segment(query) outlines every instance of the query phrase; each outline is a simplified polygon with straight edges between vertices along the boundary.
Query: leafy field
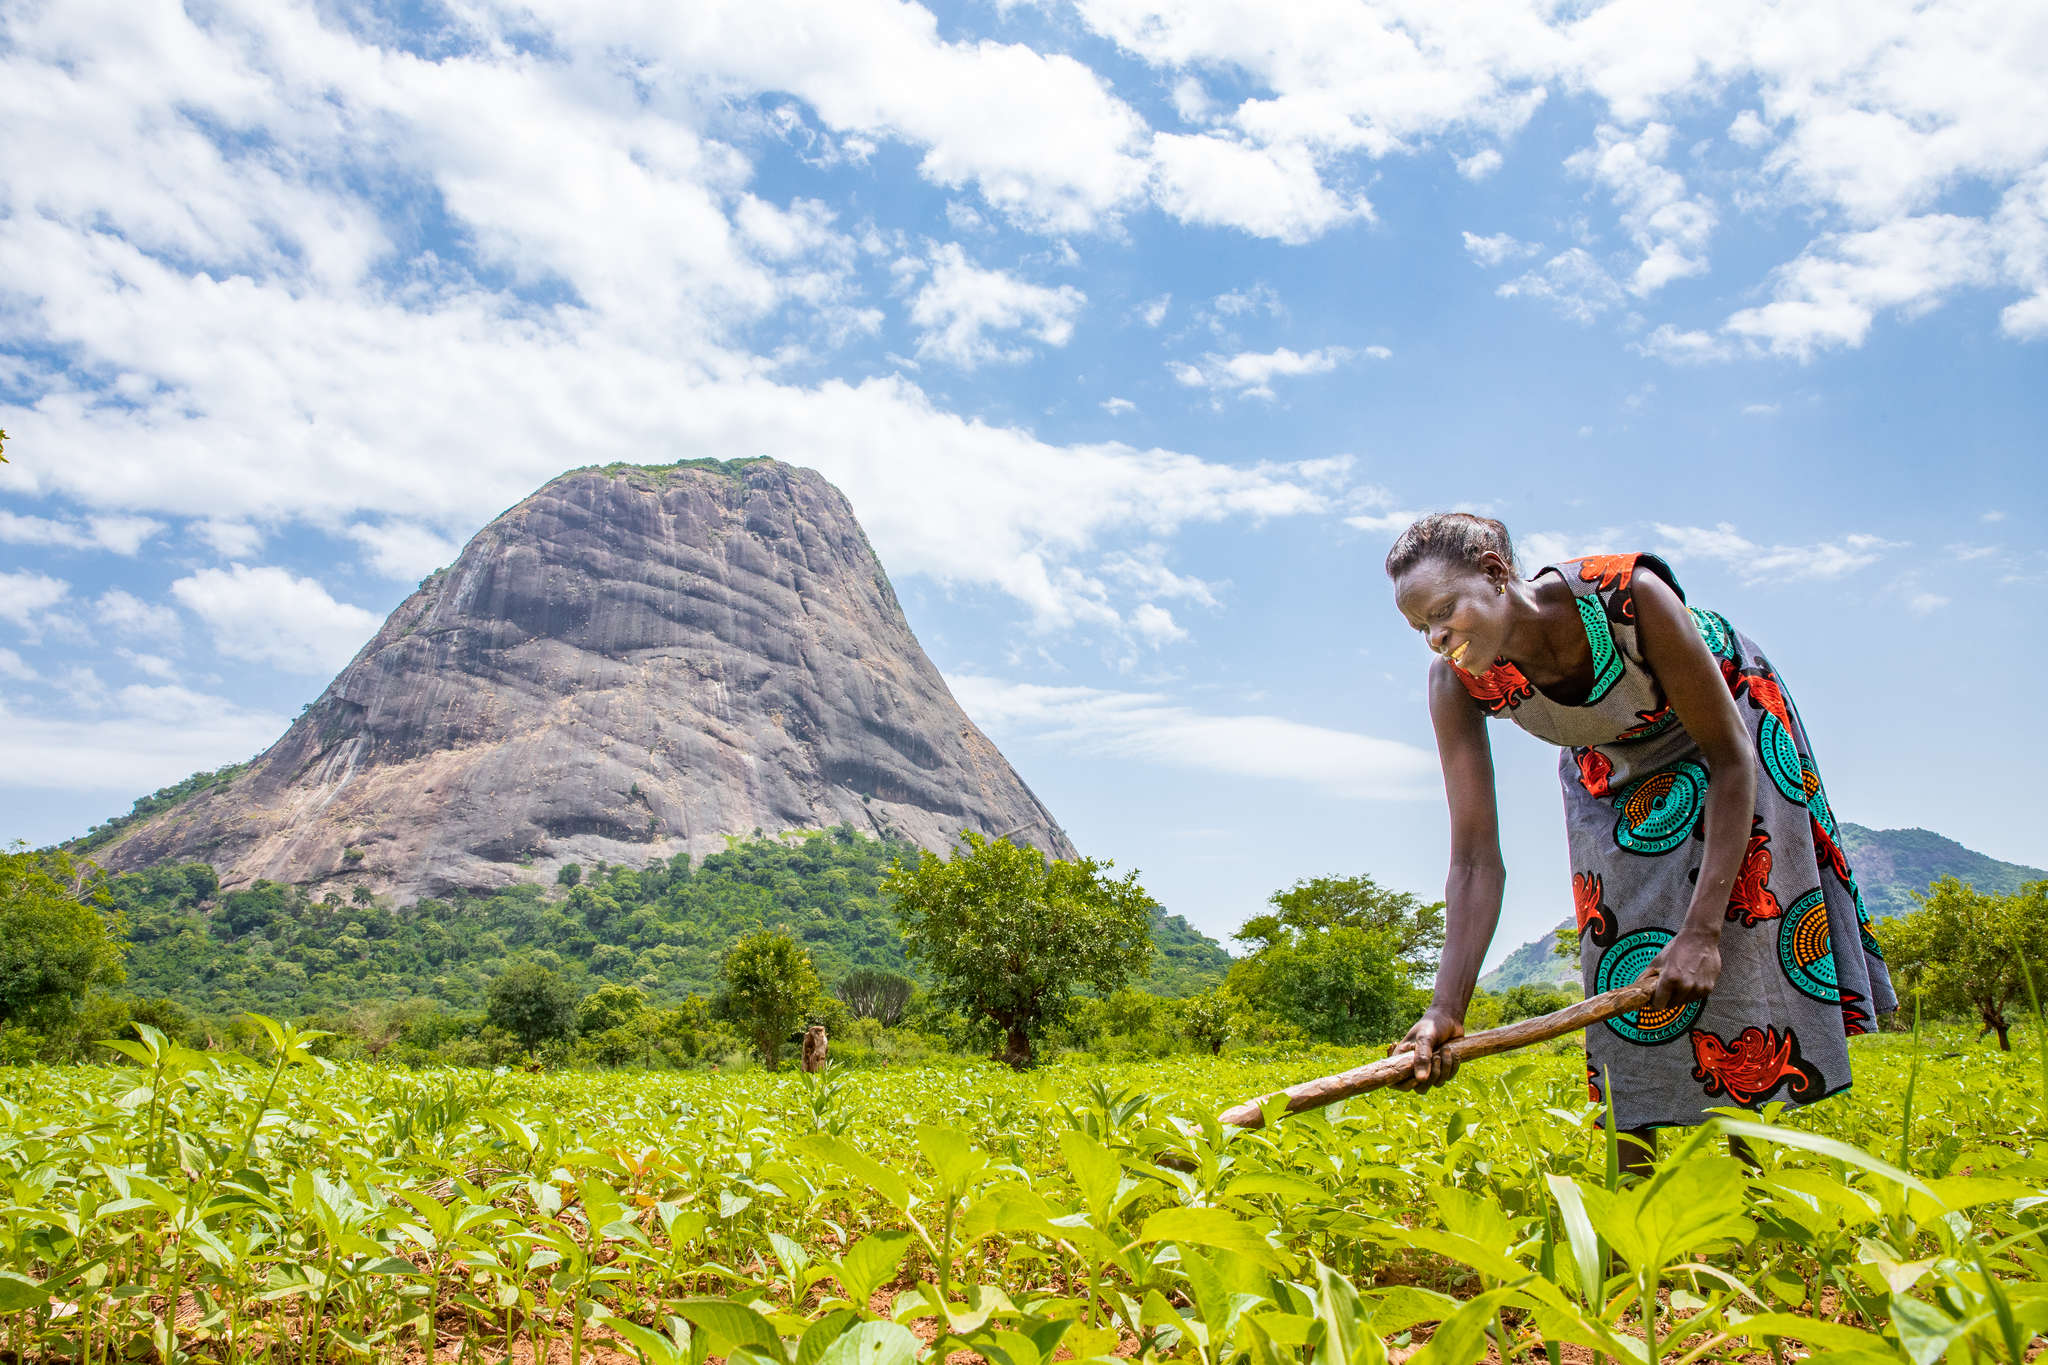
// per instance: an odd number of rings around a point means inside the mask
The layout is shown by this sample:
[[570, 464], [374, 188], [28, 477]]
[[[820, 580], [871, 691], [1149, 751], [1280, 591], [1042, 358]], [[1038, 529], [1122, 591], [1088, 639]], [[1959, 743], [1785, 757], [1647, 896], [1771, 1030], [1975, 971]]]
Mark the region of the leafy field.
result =
[[529, 1360], [749, 1358], [747, 1365], [894, 1365], [978, 1356], [999, 1365], [1144, 1353], [1207, 1365], [1516, 1359], [1932, 1361], [2020, 1359], [2048, 1318], [2048, 1186], [2039, 1055], [1993, 1053], [1961, 1035], [1856, 1039], [1857, 1089], [1783, 1125], [1748, 1126], [1762, 1169], [1748, 1174], [1714, 1134], [1670, 1135], [1653, 1179], [1619, 1188], [1577, 1048], [1469, 1066], [1454, 1086], [1420, 1100], [1388, 1091], [1257, 1133], [1224, 1133], [1208, 1117], [1232, 1102], [1364, 1058], [1359, 1052], [1275, 1061], [1193, 1058], [1124, 1066], [1061, 1063], [1021, 1076], [979, 1065], [847, 1074], [500, 1075], [325, 1067], [281, 1028], [271, 1058], [240, 1061], [143, 1042], [127, 1067], [0, 1071], [0, 1172], [5, 1176], [0, 1346], [21, 1358], [372, 1359]]

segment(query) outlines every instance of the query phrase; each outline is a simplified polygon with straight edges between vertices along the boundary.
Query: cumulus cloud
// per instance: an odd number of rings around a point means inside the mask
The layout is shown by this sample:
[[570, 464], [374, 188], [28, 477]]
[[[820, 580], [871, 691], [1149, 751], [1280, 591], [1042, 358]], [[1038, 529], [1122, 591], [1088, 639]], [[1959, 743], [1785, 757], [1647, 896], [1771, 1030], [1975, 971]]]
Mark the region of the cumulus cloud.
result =
[[1875, 563], [1888, 552], [1902, 545], [1868, 533], [1853, 533], [1831, 540], [1807, 544], [1759, 544], [1741, 536], [1733, 525], [1724, 522], [1710, 528], [1655, 523], [1654, 530], [1661, 539], [1660, 551], [1675, 559], [1696, 558], [1717, 561], [1731, 568], [1744, 584], [1776, 579], [1835, 579]]
[[166, 605], [147, 603], [124, 589], [114, 588], [102, 593], [95, 603], [95, 615], [99, 621], [121, 634], [166, 637], [177, 636], [181, 627], [176, 611]]
[[1684, 178], [1660, 164], [1669, 151], [1673, 130], [1668, 124], [1652, 122], [1633, 134], [1606, 124], [1596, 130], [1596, 144], [1567, 158], [1566, 168], [1608, 188], [1622, 211], [1621, 224], [1644, 257], [1629, 277], [1628, 291], [1639, 298], [1651, 294], [1672, 280], [1702, 273], [1708, 268], [1704, 249], [1718, 218], [1712, 205], [1702, 197], [1687, 195]]
[[162, 523], [148, 517], [128, 516], [97, 516], [78, 521], [23, 515], [0, 510], [0, 542], [84, 550], [103, 550], [127, 556], [136, 554], [144, 542], [162, 530]]
[[1534, 256], [1542, 250], [1541, 244], [1524, 242], [1507, 233], [1500, 233], [1484, 236], [1465, 231], [1461, 234], [1466, 251], [1479, 264], [1486, 267], [1496, 267], [1509, 261]]
[[1372, 218], [1371, 204], [1363, 195], [1341, 193], [1325, 184], [1306, 148], [1298, 145], [1262, 146], [1213, 134], [1187, 135], [1162, 133], [1155, 136], [1152, 146], [1156, 198], [1167, 211], [1189, 223], [1229, 228], [1291, 244], [1309, 241], [1348, 221]]
[[1457, 159], [1457, 168], [1462, 177], [1471, 181], [1483, 180], [1499, 169], [1503, 163], [1503, 156], [1496, 148], [1486, 148], [1469, 156]]
[[1572, 247], [1554, 256], [1541, 267], [1500, 285], [1495, 292], [1503, 298], [1526, 297], [1547, 301], [1568, 319], [1587, 324], [1624, 300], [1622, 288], [1596, 258], [1582, 247]]
[[115, 792], [138, 796], [205, 769], [245, 759], [273, 742], [289, 724], [285, 716], [241, 707], [230, 701], [173, 685], [135, 684], [109, 693], [90, 716], [52, 716], [0, 701], [0, 788]]
[[1112, 416], [1121, 416], [1137, 410], [1137, 403], [1115, 395], [1102, 401], [1100, 405], [1103, 410]]
[[1217, 715], [1200, 712], [1163, 694], [1019, 683], [977, 675], [949, 676], [947, 682], [965, 711], [1000, 740], [1027, 737], [1087, 754], [1303, 786], [1324, 795], [1350, 799], [1422, 799], [1441, 790], [1436, 757], [1408, 744], [1267, 715]]
[[0, 677], [21, 681], [36, 681], [39, 676], [34, 669], [28, 666], [17, 652], [10, 649], [0, 648]]
[[990, 362], [1016, 362], [1030, 357], [1030, 347], [1005, 343], [1002, 336], [1021, 334], [1053, 347], [1064, 346], [1072, 336], [1075, 318], [1086, 302], [1084, 293], [1070, 285], [1048, 287], [1031, 283], [1002, 270], [984, 269], [969, 262], [959, 244], [943, 244], [932, 253], [930, 277], [913, 298], [908, 316], [919, 331], [917, 355], [968, 369]]
[[1171, 362], [1168, 369], [1181, 384], [1190, 387], [1235, 392], [1244, 397], [1273, 398], [1272, 380], [1328, 373], [1360, 354], [1346, 347], [1326, 347], [1299, 353], [1283, 346], [1271, 352], [1242, 352], [1232, 355], [1205, 354], [1199, 363]]
[[34, 618], [66, 597], [70, 589], [69, 582], [32, 570], [15, 572], [0, 572], [0, 619], [22, 628], [29, 628]]
[[172, 582], [171, 594], [209, 626], [216, 649], [227, 657], [265, 663], [291, 673], [322, 675], [336, 672], [366, 643], [380, 622], [376, 614], [334, 599], [320, 583], [274, 566], [252, 567], [236, 563], [226, 570], [206, 569]]
[[359, 523], [350, 527], [347, 534], [367, 549], [370, 566], [387, 578], [401, 580], [417, 579], [452, 562], [461, 547], [452, 539], [416, 522], [402, 518], [388, 518], [378, 523]]

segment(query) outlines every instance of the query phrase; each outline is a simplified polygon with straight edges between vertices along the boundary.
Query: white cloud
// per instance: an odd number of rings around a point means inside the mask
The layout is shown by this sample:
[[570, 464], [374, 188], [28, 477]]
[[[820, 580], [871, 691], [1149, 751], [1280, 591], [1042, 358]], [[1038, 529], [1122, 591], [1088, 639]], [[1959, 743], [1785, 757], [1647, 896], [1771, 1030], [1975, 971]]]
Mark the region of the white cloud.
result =
[[1503, 155], [1495, 148], [1486, 148], [1467, 157], [1458, 159], [1457, 166], [1460, 175], [1465, 179], [1476, 182], [1483, 180], [1499, 169], [1503, 163]]
[[147, 517], [125, 516], [98, 516], [87, 518], [83, 523], [17, 514], [0, 509], [0, 542], [86, 550], [105, 550], [128, 556], [135, 555], [145, 541], [162, 529], [162, 523]]
[[123, 634], [168, 637], [177, 636], [181, 627], [176, 611], [165, 605], [148, 603], [123, 589], [115, 588], [102, 593], [95, 603], [95, 615], [100, 622]]
[[1655, 292], [1672, 280], [1702, 273], [1708, 268], [1704, 250], [1718, 217], [1706, 199], [1687, 195], [1683, 178], [1660, 164], [1669, 149], [1673, 131], [1668, 124], [1652, 122], [1634, 134], [1608, 124], [1597, 128], [1595, 145], [1572, 155], [1565, 163], [1568, 169], [1608, 188], [1622, 211], [1621, 224], [1643, 255], [1628, 282], [1628, 292], [1640, 298]]
[[1142, 603], [1130, 615], [1130, 626], [1146, 643], [1156, 648], [1169, 643], [1183, 641], [1189, 638], [1189, 632], [1177, 623], [1169, 610], [1154, 603]]
[[1745, 405], [1741, 408], [1741, 413], [1746, 416], [1763, 417], [1769, 417], [1779, 415], [1781, 405], [1773, 403], [1753, 403]]
[[1085, 294], [1068, 284], [1053, 288], [1030, 283], [1004, 271], [983, 269], [969, 262], [958, 243], [936, 247], [931, 256], [931, 276], [914, 297], [908, 315], [919, 331], [917, 355], [969, 369], [991, 362], [1015, 362], [1029, 358], [1029, 346], [1004, 345], [995, 338], [1000, 334], [1021, 333], [1052, 347], [1064, 346], [1072, 336], [1074, 320], [1085, 303]]
[[36, 571], [0, 572], [0, 621], [6, 621], [19, 627], [28, 628], [33, 618], [66, 597], [70, 586], [67, 582]]
[[1908, 610], [1917, 615], [1927, 615], [1950, 604], [1951, 598], [1923, 589], [1913, 589], [1902, 593], [1902, 601]]
[[135, 651], [122, 647], [114, 652], [132, 665], [137, 671], [165, 682], [176, 682], [178, 670], [171, 661], [159, 655]]
[[1158, 133], [1152, 143], [1156, 198], [1167, 211], [1190, 223], [1229, 228], [1291, 244], [1309, 241], [1348, 221], [1371, 219], [1372, 207], [1363, 195], [1344, 195], [1325, 186], [1308, 151], [1299, 145], [1260, 146], [1212, 134], [1190, 135]]
[[192, 533], [222, 557], [233, 560], [250, 558], [260, 551], [265, 537], [260, 529], [246, 522], [230, 520], [209, 519], [194, 523]]
[[1500, 285], [1495, 292], [1504, 299], [1524, 296], [1546, 300], [1567, 317], [1586, 324], [1622, 301], [1623, 289], [1587, 250], [1574, 246], [1552, 257], [1544, 266]]
[[1228, 356], [1205, 354], [1200, 363], [1170, 362], [1169, 369], [1181, 384], [1191, 387], [1238, 392], [1241, 396], [1273, 398], [1272, 382], [1275, 378], [1308, 376], [1327, 373], [1354, 358], [1357, 353], [1345, 347], [1327, 347], [1299, 353], [1284, 347], [1271, 352], [1243, 352]]
[[1027, 737], [1083, 753], [1248, 778], [1298, 784], [1329, 796], [1351, 799], [1422, 799], [1440, 791], [1439, 770], [1434, 756], [1407, 744], [1266, 715], [1212, 715], [1199, 712], [1161, 694], [1025, 684], [972, 675], [948, 677], [948, 685], [969, 715], [1000, 739]]
[[0, 703], [0, 787], [18, 789], [107, 791], [139, 796], [199, 771], [246, 759], [275, 740], [289, 722], [283, 716], [242, 708], [227, 700], [168, 685], [135, 684], [100, 699], [102, 709], [88, 715], [53, 716]]
[[1137, 411], [1137, 403], [1121, 397], [1113, 396], [1102, 401], [1100, 405], [1103, 410], [1113, 416], [1120, 416]]
[[22, 681], [36, 681], [39, 675], [23, 661], [19, 654], [10, 649], [0, 648], [0, 677]]
[[1834, 579], [1868, 566], [1902, 544], [1864, 533], [1853, 533], [1834, 540], [1804, 545], [1762, 545], [1742, 537], [1731, 524], [1723, 522], [1711, 528], [1657, 524], [1653, 527], [1662, 541], [1660, 551], [1677, 560], [1691, 557], [1718, 561], [1730, 567], [1744, 584], [1776, 579]]
[[289, 672], [320, 675], [336, 672], [364, 645], [381, 622], [372, 612], [335, 600], [319, 582], [273, 566], [251, 567], [237, 563], [226, 570], [206, 569], [171, 583], [172, 595], [209, 625], [216, 648], [227, 657], [266, 663]]
[[1227, 291], [1211, 300], [1210, 309], [1221, 317], [1237, 317], [1262, 312], [1272, 316], [1281, 316], [1285, 311], [1285, 306], [1277, 291], [1265, 283], [1257, 283], [1246, 289]]
[[1496, 267], [1510, 260], [1523, 259], [1538, 254], [1542, 248], [1540, 244], [1523, 242], [1506, 232], [1483, 236], [1466, 231], [1461, 234], [1464, 245], [1469, 255], [1479, 264], [1486, 267]]
[[461, 547], [453, 540], [413, 521], [400, 518], [389, 518], [379, 523], [359, 523], [350, 527], [348, 534], [368, 550], [371, 566], [384, 577], [399, 580], [415, 580], [452, 562]]
[[1166, 565], [1166, 547], [1156, 543], [1107, 557], [1100, 566], [1103, 577], [1117, 582], [1136, 595], [1149, 599], [1166, 598], [1186, 599], [1205, 607], [1215, 608], [1220, 605], [1213, 585], [1193, 576], [1179, 574]]
[[1670, 323], [1661, 324], [1632, 346], [1640, 353], [1678, 363], [1704, 363], [1726, 359], [1734, 352], [1724, 339], [1702, 330], [1683, 330]]
[[1172, 294], [1166, 293], [1149, 300], [1141, 307], [1139, 315], [1146, 326], [1156, 328], [1163, 322], [1171, 306]]

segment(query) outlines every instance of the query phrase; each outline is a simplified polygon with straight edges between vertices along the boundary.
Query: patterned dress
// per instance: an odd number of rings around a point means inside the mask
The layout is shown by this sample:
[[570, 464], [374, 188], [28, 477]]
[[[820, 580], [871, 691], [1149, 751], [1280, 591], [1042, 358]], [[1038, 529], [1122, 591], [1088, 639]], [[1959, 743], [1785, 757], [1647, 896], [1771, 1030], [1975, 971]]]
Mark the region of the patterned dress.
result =
[[[1625, 1128], [1697, 1123], [1709, 1106], [1808, 1103], [1846, 1088], [1851, 1081], [1846, 1037], [1871, 1029], [1874, 1014], [1892, 1012], [1896, 1001], [1808, 742], [1792, 699], [1759, 647], [1715, 612], [1689, 607], [1754, 739], [1758, 790], [1745, 857], [1726, 912], [1720, 977], [1708, 999], [1658, 1011], [1639, 1010], [1586, 1031], [1590, 1096], [1599, 1101], [1603, 1076], [1611, 1080], [1617, 1123]], [[1641, 974], [1684, 922], [1705, 850], [1707, 760], [1668, 704], [1638, 645], [1631, 583], [1636, 574], [1652, 571], [1685, 598], [1668, 565], [1652, 554], [1590, 556], [1544, 567], [1571, 587], [1592, 653], [1595, 681], [1582, 704], [1564, 705], [1539, 692], [1505, 659], [1478, 676], [1460, 671], [1465, 688], [1486, 711], [1563, 748], [1560, 762], [1585, 991], [1590, 994], [1626, 985]]]

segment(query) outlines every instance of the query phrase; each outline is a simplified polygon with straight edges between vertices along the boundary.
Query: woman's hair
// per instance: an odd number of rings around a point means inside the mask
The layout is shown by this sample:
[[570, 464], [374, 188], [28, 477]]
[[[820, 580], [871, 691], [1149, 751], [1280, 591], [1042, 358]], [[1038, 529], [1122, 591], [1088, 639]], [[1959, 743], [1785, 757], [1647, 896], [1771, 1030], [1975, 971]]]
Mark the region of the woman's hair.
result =
[[1390, 579], [1397, 579], [1420, 562], [1442, 560], [1474, 567], [1488, 550], [1498, 554], [1514, 572], [1518, 572], [1510, 536], [1502, 521], [1463, 512], [1444, 512], [1427, 515], [1413, 523], [1396, 539], [1385, 560], [1385, 571]]

